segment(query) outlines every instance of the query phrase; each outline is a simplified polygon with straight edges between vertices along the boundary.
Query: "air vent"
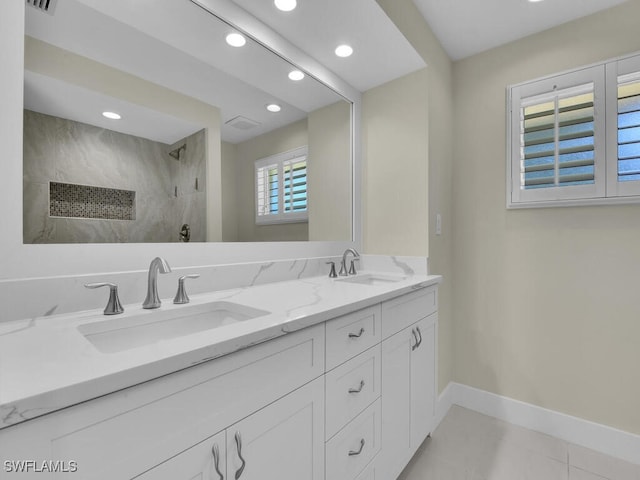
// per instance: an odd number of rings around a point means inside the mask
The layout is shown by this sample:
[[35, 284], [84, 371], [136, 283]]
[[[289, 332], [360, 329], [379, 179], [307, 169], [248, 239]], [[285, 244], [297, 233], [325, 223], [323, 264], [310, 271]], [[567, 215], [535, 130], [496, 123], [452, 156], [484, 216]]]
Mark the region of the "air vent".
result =
[[28, 5], [50, 15], [53, 15], [57, 2], [57, 0], [26, 0], [27, 5]]
[[230, 120], [224, 123], [225, 124], [241, 130], [249, 130], [256, 127], [260, 125], [260, 122], [258, 122], [242, 116], [237, 116]]

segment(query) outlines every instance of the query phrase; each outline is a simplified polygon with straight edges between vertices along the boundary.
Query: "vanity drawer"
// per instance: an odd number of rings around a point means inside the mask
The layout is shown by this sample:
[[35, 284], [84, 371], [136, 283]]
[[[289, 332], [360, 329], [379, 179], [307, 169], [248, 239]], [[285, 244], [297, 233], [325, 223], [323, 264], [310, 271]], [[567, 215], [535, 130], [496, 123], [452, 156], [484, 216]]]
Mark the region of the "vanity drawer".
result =
[[437, 286], [434, 285], [402, 296], [383, 303], [381, 308], [382, 314], [382, 338], [385, 339], [437, 311]]
[[379, 399], [359, 415], [326, 444], [326, 479], [353, 480], [363, 471], [380, 450], [381, 436], [381, 403]]
[[325, 375], [326, 385], [325, 391], [326, 397], [326, 427], [325, 432], [327, 440], [335, 435], [340, 429], [380, 396], [381, 388], [381, 345], [377, 345], [329, 372]]
[[76, 460], [83, 480], [114, 478], [131, 478], [198, 443], [312, 380], [322, 375], [324, 366], [324, 327], [317, 325], [173, 374], [130, 388], [18, 426], [24, 430], [31, 444], [25, 446], [25, 451], [42, 452], [43, 458]]
[[328, 371], [373, 346], [381, 341], [381, 312], [379, 304], [337, 318], [326, 323], [326, 370]]

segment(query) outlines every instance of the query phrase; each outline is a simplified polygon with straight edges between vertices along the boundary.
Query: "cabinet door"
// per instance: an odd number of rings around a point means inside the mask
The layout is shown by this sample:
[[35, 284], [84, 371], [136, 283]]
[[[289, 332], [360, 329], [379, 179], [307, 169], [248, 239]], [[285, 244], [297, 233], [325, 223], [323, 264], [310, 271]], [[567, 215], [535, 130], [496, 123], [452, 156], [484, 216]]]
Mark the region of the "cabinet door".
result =
[[435, 353], [437, 314], [433, 314], [408, 327], [382, 342], [382, 446], [381, 459], [378, 463], [382, 478], [396, 479], [411, 457], [430, 432], [433, 425], [435, 398]]
[[412, 348], [417, 342], [410, 327], [403, 330], [382, 342], [382, 449], [378, 463], [380, 478], [392, 480], [396, 478], [409, 460], [409, 454], [411, 446], [411, 368]]
[[435, 367], [436, 335], [436, 313], [420, 321], [410, 328], [415, 330], [418, 341], [417, 345], [411, 354], [411, 419], [410, 423], [411, 433], [411, 453], [412, 455], [431, 431], [433, 425], [435, 401]]
[[257, 412], [227, 429], [227, 468], [229, 480], [324, 480], [324, 379], [319, 378]]
[[135, 480], [227, 480], [226, 469], [225, 453], [226, 443], [224, 431], [194, 446], [141, 475]]

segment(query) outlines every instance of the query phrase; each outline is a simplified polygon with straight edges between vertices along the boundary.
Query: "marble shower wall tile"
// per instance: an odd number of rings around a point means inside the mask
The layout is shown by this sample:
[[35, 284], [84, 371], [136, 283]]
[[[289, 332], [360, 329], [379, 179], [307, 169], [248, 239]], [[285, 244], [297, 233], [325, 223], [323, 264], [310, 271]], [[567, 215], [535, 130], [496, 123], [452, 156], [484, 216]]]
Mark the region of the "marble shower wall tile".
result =
[[[25, 110], [24, 115], [24, 243], [62, 243], [179, 242], [179, 230], [183, 223], [189, 223], [198, 234], [192, 236], [192, 241], [204, 241], [206, 232], [205, 179], [205, 140], [204, 129], [176, 143], [187, 143], [186, 155], [179, 163], [167, 154], [172, 148], [165, 144], [80, 123]], [[129, 221], [49, 217], [48, 185], [50, 181], [136, 191], [136, 219]], [[177, 198], [173, 190], [177, 184], [181, 193]], [[199, 189], [195, 190], [196, 175]]]
[[[33, 279], [0, 281], [0, 304], [4, 306], [0, 314], [0, 321], [20, 320], [71, 312], [104, 308], [107, 300], [106, 291], [84, 289], [84, 283], [109, 281], [118, 284], [121, 302], [125, 305], [142, 303], [146, 294], [147, 282], [147, 270], [116, 273]], [[240, 288], [282, 281], [295, 280], [328, 275], [327, 261], [340, 261], [339, 256], [221, 265], [185, 266], [171, 264], [171, 259], [167, 258], [172, 268], [172, 273], [159, 276], [158, 283], [160, 297], [169, 301], [175, 296], [178, 278], [184, 274], [199, 273], [201, 278], [189, 280], [188, 291], [190, 295], [207, 292]], [[396, 266], [398, 258], [402, 258], [402, 262], [414, 266], [417, 274], [426, 273], [417, 271], [421, 265], [427, 265], [424, 257], [391, 257], [362, 255], [361, 260], [364, 265], [373, 265], [377, 272], [397, 273], [404, 270]]]

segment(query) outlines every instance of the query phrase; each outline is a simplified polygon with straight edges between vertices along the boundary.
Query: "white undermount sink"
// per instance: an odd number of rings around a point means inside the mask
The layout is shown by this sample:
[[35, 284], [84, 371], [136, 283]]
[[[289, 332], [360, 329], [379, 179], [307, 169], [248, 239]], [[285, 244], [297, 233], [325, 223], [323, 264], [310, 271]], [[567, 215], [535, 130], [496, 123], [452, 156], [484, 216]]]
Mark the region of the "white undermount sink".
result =
[[386, 275], [378, 274], [362, 274], [359, 275], [342, 278], [337, 281], [367, 285], [372, 285], [377, 286], [382, 285], [386, 285], [394, 283], [401, 281], [405, 279], [405, 277], [399, 276]]
[[175, 307], [165, 310], [144, 311], [138, 314], [115, 318], [93, 323], [88, 323], [77, 327], [80, 333], [100, 351], [104, 353], [113, 353], [151, 344], [161, 341], [184, 336], [248, 320], [269, 314], [269, 312], [227, 301], [217, 301], [199, 305], [188, 305]]

